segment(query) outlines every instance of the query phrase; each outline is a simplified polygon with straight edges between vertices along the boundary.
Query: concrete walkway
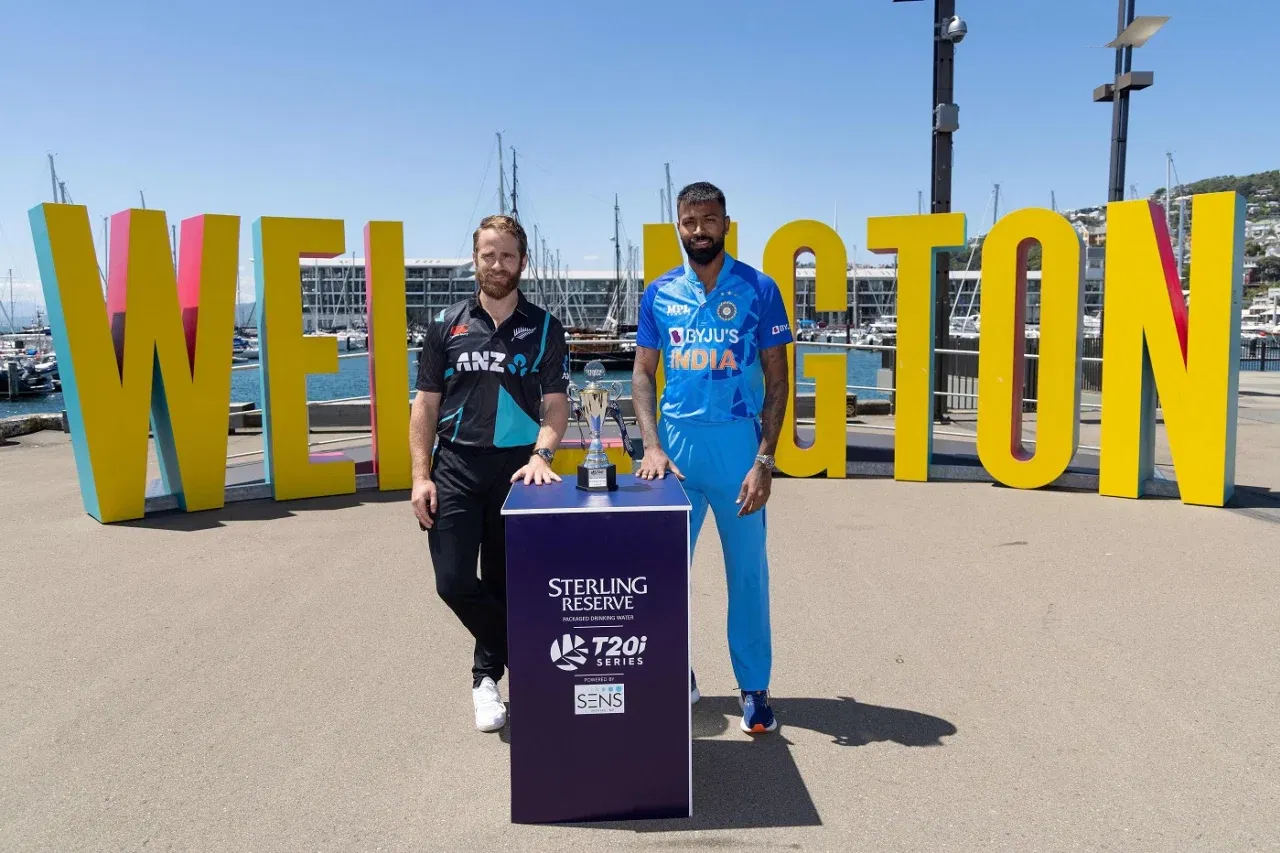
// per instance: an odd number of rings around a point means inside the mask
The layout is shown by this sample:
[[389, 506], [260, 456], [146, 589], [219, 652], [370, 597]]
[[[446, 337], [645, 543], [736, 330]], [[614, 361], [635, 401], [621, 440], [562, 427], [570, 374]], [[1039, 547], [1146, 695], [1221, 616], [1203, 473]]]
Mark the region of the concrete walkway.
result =
[[[424, 541], [402, 495], [234, 505], [224, 511], [102, 527], [83, 513], [66, 436], [44, 431], [0, 447], [0, 512], [9, 545], [0, 572], [0, 850], [398, 851], [731, 850], [879, 851], [1230, 851], [1280, 848], [1280, 679], [1280, 525], [1268, 492], [1280, 488], [1274, 452], [1280, 429], [1263, 417], [1246, 439], [1242, 407], [1241, 480], [1261, 487], [1238, 508], [1214, 511], [1160, 499], [1125, 501], [1066, 491], [1021, 492], [984, 484], [777, 480], [770, 506], [777, 735], [753, 741], [738, 732], [724, 628], [725, 596], [719, 544], [709, 525], [695, 556], [695, 664], [705, 699], [695, 709], [695, 818], [653, 825], [530, 828], [508, 823], [508, 746], [470, 725], [470, 640], [434, 593]], [[260, 444], [257, 436], [236, 436], [232, 453]]]

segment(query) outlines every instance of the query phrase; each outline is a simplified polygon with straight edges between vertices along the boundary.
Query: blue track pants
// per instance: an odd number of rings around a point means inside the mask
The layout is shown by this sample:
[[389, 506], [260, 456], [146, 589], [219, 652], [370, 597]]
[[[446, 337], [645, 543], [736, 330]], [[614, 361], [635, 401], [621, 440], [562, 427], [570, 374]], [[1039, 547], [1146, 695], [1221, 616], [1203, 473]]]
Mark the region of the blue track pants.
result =
[[732, 665], [741, 690], [755, 691], [768, 689], [772, 665], [765, 508], [743, 517], [738, 517], [739, 506], [735, 501], [758, 452], [760, 434], [758, 422], [750, 418], [724, 423], [698, 423], [665, 417], [659, 421], [659, 437], [665, 452], [685, 476], [683, 486], [692, 504], [690, 523], [690, 550], [692, 554], [709, 505], [714, 515], [724, 554], [728, 593], [728, 642]]

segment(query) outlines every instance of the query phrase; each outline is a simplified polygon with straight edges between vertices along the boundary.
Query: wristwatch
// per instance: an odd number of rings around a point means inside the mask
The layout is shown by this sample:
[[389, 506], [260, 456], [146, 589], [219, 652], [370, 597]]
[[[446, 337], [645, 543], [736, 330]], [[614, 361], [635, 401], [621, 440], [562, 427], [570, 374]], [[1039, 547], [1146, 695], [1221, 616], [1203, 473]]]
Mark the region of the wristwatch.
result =
[[552, 464], [555, 454], [554, 450], [547, 448], [536, 448], [534, 451], [534, 455], [541, 457], [548, 465]]
[[775, 469], [775, 457], [772, 455], [760, 454], [755, 457], [755, 461], [759, 463], [771, 471]]

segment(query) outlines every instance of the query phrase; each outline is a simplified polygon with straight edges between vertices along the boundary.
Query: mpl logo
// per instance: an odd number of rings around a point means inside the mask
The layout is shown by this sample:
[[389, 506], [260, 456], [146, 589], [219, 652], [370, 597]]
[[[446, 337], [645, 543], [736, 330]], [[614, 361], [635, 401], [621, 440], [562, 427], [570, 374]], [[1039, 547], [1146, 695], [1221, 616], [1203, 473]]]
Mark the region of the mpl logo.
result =
[[506, 353], [484, 351], [480, 352], [461, 353], [458, 357], [455, 368], [460, 372], [487, 371], [501, 373], [503, 369], [503, 363], [506, 357]]
[[625, 714], [625, 686], [621, 684], [587, 684], [583, 685], [574, 685], [574, 715], [617, 714]]
[[587, 644], [584, 639], [576, 635], [565, 634], [559, 639], [552, 642], [550, 651], [551, 661], [558, 668], [564, 671], [571, 672], [586, 664], [587, 658]]
[[681, 303], [672, 303], [667, 306], [666, 313], [669, 316], [689, 316], [693, 311], [689, 305]]

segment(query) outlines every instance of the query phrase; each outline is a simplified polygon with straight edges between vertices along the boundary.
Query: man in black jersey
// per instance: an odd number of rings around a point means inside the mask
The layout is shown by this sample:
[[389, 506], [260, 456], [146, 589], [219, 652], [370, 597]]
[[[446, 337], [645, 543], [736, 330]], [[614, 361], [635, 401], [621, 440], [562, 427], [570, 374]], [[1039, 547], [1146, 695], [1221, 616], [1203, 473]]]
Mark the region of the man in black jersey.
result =
[[485, 218], [472, 236], [477, 293], [441, 311], [429, 324], [421, 354], [409, 429], [413, 479], [411, 503], [421, 527], [427, 531], [438, 594], [476, 639], [472, 679], [476, 727], [483, 731], [498, 731], [506, 722], [506, 711], [497, 688], [506, 666], [505, 543], [501, 507], [514, 481], [543, 485], [560, 479], [550, 465], [568, 423], [568, 361], [564, 327], [554, 316], [529, 302], [518, 287], [527, 259], [527, 236], [513, 217], [497, 215]]

